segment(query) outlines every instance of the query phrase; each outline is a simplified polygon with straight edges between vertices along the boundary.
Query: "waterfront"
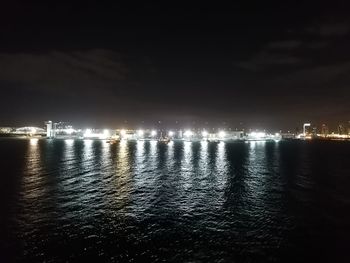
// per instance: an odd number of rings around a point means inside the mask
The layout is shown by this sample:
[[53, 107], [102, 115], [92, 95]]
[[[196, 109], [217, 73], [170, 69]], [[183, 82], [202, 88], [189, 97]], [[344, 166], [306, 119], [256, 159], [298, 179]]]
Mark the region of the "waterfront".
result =
[[241, 261], [245, 262], [280, 261], [300, 262], [315, 261], [346, 261], [350, 230], [350, 175], [350, 142], [316, 141], [245, 142], [224, 143], [179, 141], [165, 144], [154, 141], [122, 141], [112, 146], [101, 140], [38, 140], [0, 139], [1, 184], [1, 246], [4, 258], [19, 261], [70, 261], [93, 259], [113, 261], [127, 261], [216, 262]]

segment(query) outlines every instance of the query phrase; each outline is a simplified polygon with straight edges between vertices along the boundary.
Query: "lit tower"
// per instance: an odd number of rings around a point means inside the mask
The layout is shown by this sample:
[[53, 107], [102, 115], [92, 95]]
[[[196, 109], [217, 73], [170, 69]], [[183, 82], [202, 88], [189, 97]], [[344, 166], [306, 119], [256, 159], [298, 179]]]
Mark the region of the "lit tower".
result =
[[322, 124], [322, 128], [321, 132], [323, 136], [323, 137], [327, 137], [328, 133], [329, 133], [328, 128], [326, 124]]
[[303, 126], [303, 135], [306, 136], [306, 127], [310, 127], [312, 125], [309, 123], [304, 123]]
[[51, 138], [52, 136], [52, 121], [47, 121], [46, 124], [47, 129], [46, 130], [46, 134], [47, 138]]
[[46, 136], [49, 138], [54, 138], [56, 135], [57, 123], [53, 123], [52, 121], [47, 121], [46, 124], [47, 129], [46, 132]]

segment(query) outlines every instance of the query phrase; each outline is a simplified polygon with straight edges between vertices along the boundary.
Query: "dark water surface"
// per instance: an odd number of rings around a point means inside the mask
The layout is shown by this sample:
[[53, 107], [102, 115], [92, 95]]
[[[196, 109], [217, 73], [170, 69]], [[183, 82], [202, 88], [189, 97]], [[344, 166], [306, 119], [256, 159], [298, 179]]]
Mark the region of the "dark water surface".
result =
[[298, 141], [234, 143], [174, 142], [167, 145], [156, 142], [121, 142], [116, 145], [110, 145], [102, 141], [82, 140], [42, 140], [0, 139], [0, 196], [1, 222], [0, 231], [1, 262], [14, 261], [48, 262], [79, 261], [85, 260], [106, 261], [155, 262], [159, 261], [188, 262], [350, 262], [350, 142], [308, 142]]

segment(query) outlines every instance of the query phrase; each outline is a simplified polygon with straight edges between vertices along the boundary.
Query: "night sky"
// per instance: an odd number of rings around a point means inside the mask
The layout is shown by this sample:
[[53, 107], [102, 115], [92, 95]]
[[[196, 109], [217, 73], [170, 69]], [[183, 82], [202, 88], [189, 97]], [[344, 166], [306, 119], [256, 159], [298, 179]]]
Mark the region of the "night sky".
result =
[[159, 121], [169, 126], [206, 126], [241, 128], [294, 129], [306, 120], [318, 125], [326, 123], [333, 127], [340, 122], [347, 123], [350, 119], [350, 13], [348, 1], [258, 1], [258, 5], [251, 1], [234, 1], [234, 5], [221, 5], [212, 0], [209, 4], [191, 4], [174, 1], [165, 5], [129, 1], [128, 5], [119, 4], [99, 6], [92, 2], [77, 4], [58, 2], [54, 5], [13, 1], [0, 8], [0, 126], [43, 125], [44, 120], [69, 121], [76, 125], [102, 127], [152, 127]]

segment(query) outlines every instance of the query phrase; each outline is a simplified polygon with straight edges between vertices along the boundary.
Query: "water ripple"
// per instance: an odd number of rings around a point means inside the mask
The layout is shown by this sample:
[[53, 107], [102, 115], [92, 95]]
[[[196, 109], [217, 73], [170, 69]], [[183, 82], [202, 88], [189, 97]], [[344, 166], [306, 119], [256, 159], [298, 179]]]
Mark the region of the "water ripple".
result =
[[307, 259], [313, 258], [318, 250], [328, 244], [329, 249], [321, 253], [325, 258], [332, 253], [342, 254], [342, 250], [325, 241], [325, 237], [334, 237], [335, 233], [345, 242], [346, 234], [339, 234], [338, 229], [349, 230], [349, 193], [350, 181], [347, 173], [350, 169], [348, 162], [349, 146], [309, 144], [298, 142], [279, 142], [221, 143], [199, 142], [174, 142], [163, 144], [153, 141], [121, 142], [116, 145], [110, 145], [102, 141], [84, 140], [52, 140], [24, 141], [23, 163], [18, 170], [20, 181], [14, 200], [13, 233], [21, 243], [21, 252], [14, 257], [20, 261], [72, 261], [86, 259], [113, 261], [195, 261], [227, 262], [238, 261], [256, 262], [267, 261], [289, 261], [296, 256]]

